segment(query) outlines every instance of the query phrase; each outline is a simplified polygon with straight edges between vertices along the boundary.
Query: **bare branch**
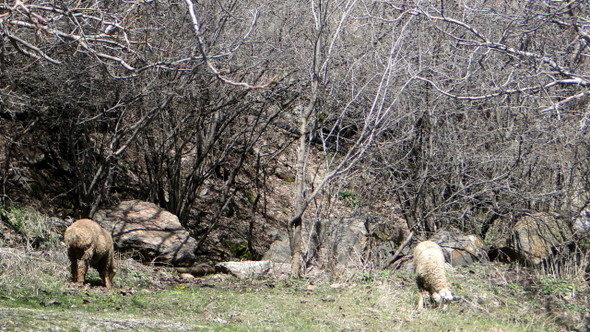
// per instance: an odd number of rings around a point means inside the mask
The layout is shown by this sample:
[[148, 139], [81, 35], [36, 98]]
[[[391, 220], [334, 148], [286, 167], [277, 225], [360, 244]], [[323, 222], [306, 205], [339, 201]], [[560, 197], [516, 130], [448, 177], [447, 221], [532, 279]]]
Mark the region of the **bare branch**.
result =
[[590, 82], [579, 78], [571, 79], [557, 80], [541, 86], [533, 86], [517, 89], [502, 90], [492, 93], [480, 95], [462, 96], [451, 93], [440, 88], [436, 83], [429, 79], [419, 76], [414, 77], [430, 84], [438, 91], [446, 96], [459, 100], [464, 100], [473, 101], [490, 99], [504, 95], [508, 95], [522, 93], [536, 92], [559, 85], [573, 85], [585, 87], [590, 87]]
[[[18, 37], [12, 35], [7, 33], [7, 37], [12, 41], [14, 46], [23, 53], [28, 56], [38, 59], [42, 58], [54, 64], [61, 64], [61, 62], [52, 58], [47, 55], [37, 47], [25, 41]], [[18, 47], [18, 44], [21, 44], [27, 48], [32, 50], [38, 54], [38, 55], [35, 54], [22, 49], [22, 48]]]
[[432, 20], [447, 22], [461, 27], [473, 33], [479, 40], [469, 41], [468, 45], [480, 47], [485, 47], [510, 54], [539, 60], [543, 63], [547, 64], [551, 68], [562, 74], [575, 79], [577, 76], [558, 64], [554, 59], [533, 52], [521, 51], [498, 42], [491, 42], [488, 38], [483, 35], [476, 29], [472, 27], [468, 24], [459, 20], [431, 15], [421, 10], [417, 12]]
[[225, 83], [230, 85], [243, 87], [248, 88], [263, 88], [269, 86], [275, 82], [273, 81], [258, 85], [254, 85], [246, 82], [235, 81], [228, 78], [222, 75], [220, 71], [216, 68], [210, 60], [205, 49], [205, 44], [202, 33], [200, 29], [200, 25], [192, 0], [185, 0], [186, 4], [187, 4], [197, 42], [197, 47], [202, 56], [203, 60], [207, 66], [213, 73], [218, 79]]

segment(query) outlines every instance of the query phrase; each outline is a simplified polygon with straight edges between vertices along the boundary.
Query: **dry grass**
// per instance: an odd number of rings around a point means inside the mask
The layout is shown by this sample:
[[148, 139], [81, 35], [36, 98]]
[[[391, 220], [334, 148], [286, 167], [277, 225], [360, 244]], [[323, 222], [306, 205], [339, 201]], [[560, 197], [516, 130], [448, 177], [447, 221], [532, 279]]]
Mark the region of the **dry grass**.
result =
[[5, 248], [0, 248], [0, 287], [1, 293], [5, 296], [13, 297], [26, 296], [36, 296], [42, 291], [55, 291], [59, 289], [63, 286], [65, 280], [69, 279], [68, 272], [69, 262], [65, 254], [65, 250], [60, 250], [57, 248], [42, 252], [29, 250], [25, 248]]

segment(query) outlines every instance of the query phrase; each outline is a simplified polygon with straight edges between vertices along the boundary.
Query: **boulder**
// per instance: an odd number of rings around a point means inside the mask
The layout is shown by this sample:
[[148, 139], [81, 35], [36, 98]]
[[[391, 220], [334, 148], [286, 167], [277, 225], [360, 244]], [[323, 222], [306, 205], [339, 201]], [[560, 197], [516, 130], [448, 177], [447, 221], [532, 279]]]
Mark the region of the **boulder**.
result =
[[129, 252], [137, 259], [146, 262], [175, 266], [184, 266], [191, 265], [195, 259], [196, 241], [180, 223], [176, 216], [152, 203], [135, 200], [122, 201], [116, 208], [98, 211], [93, 218], [101, 225], [111, 231], [116, 249], [122, 251]]
[[[305, 258], [308, 267], [332, 270], [378, 268], [386, 268], [391, 262], [391, 258], [399, 246], [405, 239], [410, 231], [400, 225], [400, 221], [392, 219], [384, 220], [371, 216], [367, 216], [360, 214], [354, 214], [338, 219], [322, 219], [310, 220], [304, 223], [304, 246]], [[263, 259], [271, 261], [275, 264], [289, 264], [291, 257], [289, 240], [287, 234], [282, 234], [271, 245], [268, 251], [264, 254]], [[399, 254], [404, 255], [409, 251], [409, 246]]]
[[279, 263], [290, 264], [291, 258], [291, 253], [289, 240], [286, 235], [279, 238], [273, 242], [267, 251], [262, 258], [263, 261], [271, 261], [274, 263]]
[[[400, 246], [404, 245], [410, 236], [410, 232], [405, 221], [399, 219], [387, 220], [381, 221], [375, 218], [369, 218], [366, 224], [369, 231], [369, 241], [367, 249], [367, 253], [365, 263], [369, 267], [373, 267], [381, 269], [388, 268], [399, 269], [404, 262], [403, 259], [411, 252], [411, 246], [405, 245], [400, 251]], [[399, 254], [394, 257], [395, 253]]]
[[486, 259], [487, 255], [483, 241], [477, 235], [466, 235], [458, 232], [442, 231], [435, 234], [432, 238], [432, 240], [439, 244], [443, 250], [446, 261], [453, 266], [465, 266]]
[[277, 263], [271, 262], [271, 268], [269, 272], [269, 274], [275, 277], [289, 276], [291, 273], [291, 264], [289, 263]]
[[586, 237], [590, 236], [590, 212], [589, 210], [585, 210], [581, 212], [579, 217], [575, 219], [573, 226], [573, 229], [578, 238]]
[[360, 218], [352, 216], [340, 220], [318, 219], [312, 224], [311, 230], [308, 231], [309, 237], [309, 244], [307, 252], [307, 260], [311, 262], [317, 267], [332, 270], [342, 268], [353, 268], [362, 267], [363, 263], [365, 259], [369, 233], [366, 227], [364, 218]]
[[535, 265], [550, 257], [553, 253], [552, 249], [572, 240], [572, 234], [571, 229], [562, 218], [555, 214], [542, 212], [540, 213], [529, 214], [520, 218], [513, 228], [510, 238], [507, 242], [508, 248], [514, 251], [517, 255], [519, 260], [529, 264]]
[[228, 262], [224, 262], [216, 264], [215, 267], [216, 272], [225, 273], [230, 274], [239, 278], [254, 277], [264, 276], [268, 274], [271, 269], [272, 265], [270, 261], [232, 261]]

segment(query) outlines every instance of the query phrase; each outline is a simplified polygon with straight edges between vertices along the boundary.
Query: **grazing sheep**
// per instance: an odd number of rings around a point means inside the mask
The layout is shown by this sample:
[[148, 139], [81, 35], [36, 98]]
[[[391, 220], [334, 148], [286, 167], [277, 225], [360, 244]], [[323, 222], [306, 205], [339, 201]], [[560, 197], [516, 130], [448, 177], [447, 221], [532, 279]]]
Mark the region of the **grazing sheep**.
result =
[[83, 283], [89, 265], [98, 270], [104, 286], [107, 288], [112, 288], [112, 280], [115, 273], [114, 266], [114, 252], [113, 241], [110, 233], [93, 220], [87, 219], [81, 219], [76, 221], [66, 229], [64, 236], [64, 241], [68, 248], [68, 254], [71, 264], [71, 269], [72, 281], [76, 283]]
[[414, 248], [414, 256], [416, 279], [419, 291], [418, 309], [424, 309], [424, 296], [430, 294], [431, 299], [435, 302], [437, 306], [444, 302], [453, 300], [453, 296], [449, 288], [449, 285], [445, 273], [445, 259], [441, 247], [433, 241], [422, 241]]

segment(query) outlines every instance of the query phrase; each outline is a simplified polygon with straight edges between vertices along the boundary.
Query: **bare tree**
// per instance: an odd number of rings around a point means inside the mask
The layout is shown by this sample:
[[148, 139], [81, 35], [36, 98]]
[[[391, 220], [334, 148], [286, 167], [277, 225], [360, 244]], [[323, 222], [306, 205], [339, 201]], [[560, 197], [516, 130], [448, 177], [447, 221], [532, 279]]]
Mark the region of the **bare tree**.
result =
[[406, 57], [415, 79], [400, 100], [398, 107], [414, 111], [378, 141], [376, 153], [370, 155], [375, 176], [390, 178], [373, 190], [378, 193], [389, 192], [393, 200], [400, 202], [410, 227], [429, 232], [452, 225], [467, 231], [475, 231], [485, 236], [492, 224], [500, 218], [512, 220], [528, 210], [559, 210], [566, 215], [575, 214], [587, 204], [586, 186], [588, 171], [580, 156], [587, 155], [586, 132], [587, 102], [587, 28], [588, 5], [582, 1], [469, 1], [436, 1], [396, 2], [387, 3], [392, 11], [385, 14], [376, 10], [371, 13], [386, 23], [398, 15], [416, 16], [412, 28], [413, 42], [408, 44]]
[[[297, 146], [294, 205], [287, 224], [292, 252], [292, 273], [301, 273], [307, 260], [301, 232], [312, 204], [325, 198], [326, 190], [338, 177], [357, 182], [366, 200], [377, 199], [395, 201], [413, 230], [427, 234], [448, 225], [485, 235], [499, 219], [512, 219], [529, 210], [558, 210], [572, 215], [589, 206], [588, 113], [589, 6], [586, 1], [443, 0], [431, 1], [315, 0], [297, 3], [274, 0], [239, 1], [89, 2], [32, 3], [18, 0], [1, 4], [0, 115], [7, 130], [1, 182], [4, 197], [17, 183], [53, 181], [61, 185], [48, 195], [71, 198], [76, 210], [92, 214], [103, 202], [128, 194], [155, 201], [178, 214], [187, 225], [205, 187], [212, 184], [218, 189], [213, 218], [226, 214], [239, 189], [260, 185], [257, 178], [244, 175], [246, 166], [255, 162], [258, 175], [293, 138]], [[259, 146], [279, 126], [291, 135], [276, 151], [260, 153]], [[25, 149], [41, 151], [37, 171], [26, 174]], [[259, 191], [251, 204], [261, 206]], [[216, 223], [201, 231], [204, 239]]]
[[[356, 1], [344, 1], [336, 6], [329, 2], [311, 1], [311, 11], [313, 27], [309, 73], [310, 80], [306, 103], [299, 111], [299, 137], [297, 155], [297, 173], [296, 182], [297, 196], [293, 215], [290, 219], [289, 231], [292, 254], [291, 268], [294, 275], [302, 273], [303, 255], [302, 225], [304, 214], [310, 203], [319, 197], [331, 181], [348, 172], [362, 159], [382, 132], [397, 120], [392, 118], [397, 100], [412, 79], [406, 69], [401, 52], [408, 36], [407, 29], [411, 24], [413, 17], [409, 16], [396, 20], [393, 31], [368, 39], [363, 35], [361, 27], [365, 24], [375, 24], [361, 18], [365, 8]], [[313, 171], [309, 170], [309, 159], [310, 147], [317, 139], [321, 143], [321, 150], [324, 155], [324, 162]], [[349, 39], [354, 47], [347, 48]], [[371, 67], [368, 71], [364, 66]]]

